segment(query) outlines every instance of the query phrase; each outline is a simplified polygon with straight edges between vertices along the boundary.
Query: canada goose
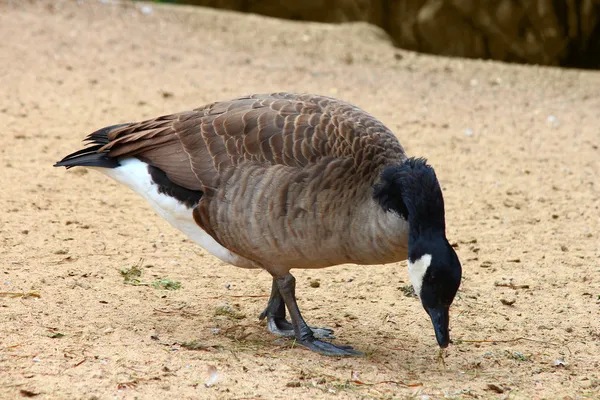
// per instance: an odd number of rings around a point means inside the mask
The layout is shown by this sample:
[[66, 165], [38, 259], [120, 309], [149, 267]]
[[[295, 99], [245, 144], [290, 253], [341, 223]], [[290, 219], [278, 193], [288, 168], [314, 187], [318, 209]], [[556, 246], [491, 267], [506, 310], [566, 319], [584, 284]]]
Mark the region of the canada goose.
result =
[[[330, 329], [309, 327], [301, 315], [295, 297], [295, 279], [290, 273], [291, 268], [322, 268], [346, 263], [379, 264], [408, 260], [409, 275], [415, 291], [432, 321], [439, 347], [446, 347], [449, 342], [449, 309], [461, 281], [461, 265], [455, 252], [446, 239], [444, 205], [441, 189], [433, 169], [424, 159], [408, 158], [395, 135], [378, 120], [355, 106], [332, 98], [306, 94], [277, 93], [244, 97], [230, 101], [216, 102], [196, 109], [141, 122], [110, 126], [89, 134], [87, 147], [71, 154], [54, 165], [67, 167], [82, 166], [94, 168], [129, 187], [148, 201], [156, 212], [216, 257], [241, 268], [263, 268], [273, 276], [271, 296], [259, 319], [267, 318], [268, 331], [283, 336], [295, 336], [298, 343], [325, 355], [362, 355], [350, 346], [337, 346], [319, 339], [332, 338]], [[286, 321], [286, 306], [292, 322]]]

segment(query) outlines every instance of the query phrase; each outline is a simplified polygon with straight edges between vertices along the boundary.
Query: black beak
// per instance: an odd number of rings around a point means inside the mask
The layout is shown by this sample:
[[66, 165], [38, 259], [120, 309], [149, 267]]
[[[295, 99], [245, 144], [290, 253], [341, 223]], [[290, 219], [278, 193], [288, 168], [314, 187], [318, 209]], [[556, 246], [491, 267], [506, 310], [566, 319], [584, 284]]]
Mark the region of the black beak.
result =
[[443, 307], [437, 307], [433, 308], [425, 308], [430, 317], [435, 331], [436, 338], [438, 343], [441, 348], [446, 348], [450, 342], [449, 331], [449, 308]]

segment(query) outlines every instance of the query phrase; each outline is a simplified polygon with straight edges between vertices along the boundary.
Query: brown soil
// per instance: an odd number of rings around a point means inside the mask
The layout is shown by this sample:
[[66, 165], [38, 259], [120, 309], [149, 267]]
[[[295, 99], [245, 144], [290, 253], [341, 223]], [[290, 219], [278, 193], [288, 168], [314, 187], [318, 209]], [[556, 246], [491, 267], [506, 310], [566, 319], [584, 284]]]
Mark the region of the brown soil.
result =
[[[0, 398], [38, 395], [44, 399], [167, 398], [431, 398], [576, 398], [600, 396], [600, 186], [600, 118], [600, 73], [431, 57], [394, 49], [378, 29], [360, 23], [338, 26], [288, 22], [205, 9], [106, 4], [99, 2], [26, 2], [4, 0], [0, 4], [0, 145], [1, 267], [0, 296]], [[435, 167], [444, 189], [449, 240], [455, 245], [464, 267], [464, 281], [452, 310], [452, 344], [440, 362], [432, 328], [417, 299], [405, 296], [401, 288], [409, 283], [405, 264], [367, 267], [343, 266], [317, 271], [296, 271], [300, 304], [309, 323], [336, 328], [337, 343], [352, 343], [368, 357], [340, 359], [317, 355], [269, 334], [257, 318], [267, 299], [271, 279], [266, 272], [242, 270], [217, 261], [161, 220], [133, 193], [92, 171], [53, 169], [52, 163], [79, 147], [84, 135], [100, 127], [188, 109], [214, 100], [270, 91], [316, 92], [350, 101], [373, 113], [397, 132], [409, 155], [426, 156]], [[141, 263], [142, 284], [168, 277], [183, 284], [178, 291], [125, 283], [120, 270]], [[243, 315], [214, 315], [225, 302]], [[217, 369], [217, 383], [206, 388], [210, 366]], [[198, 349], [184, 348], [193, 341]]]

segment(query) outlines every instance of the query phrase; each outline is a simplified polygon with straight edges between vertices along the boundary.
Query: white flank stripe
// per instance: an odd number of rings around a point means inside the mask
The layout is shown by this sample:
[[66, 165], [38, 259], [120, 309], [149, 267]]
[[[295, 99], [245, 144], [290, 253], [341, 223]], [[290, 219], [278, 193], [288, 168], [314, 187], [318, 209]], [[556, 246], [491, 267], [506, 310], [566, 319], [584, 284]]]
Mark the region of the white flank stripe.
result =
[[148, 170], [148, 164], [143, 162], [136, 158], [119, 159], [120, 166], [116, 168], [92, 168], [127, 186], [148, 201], [157, 213], [199, 245], [213, 255], [224, 261], [235, 265], [239, 257], [222, 246], [196, 224], [193, 218], [192, 210], [176, 199], [158, 192], [158, 185], [154, 184]]
[[432, 261], [432, 256], [429, 254], [424, 254], [421, 258], [417, 259], [414, 263], [409, 260], [408, 261], [409, 276], [416, 294], [420, 297], [423, 280], [425, 274]]

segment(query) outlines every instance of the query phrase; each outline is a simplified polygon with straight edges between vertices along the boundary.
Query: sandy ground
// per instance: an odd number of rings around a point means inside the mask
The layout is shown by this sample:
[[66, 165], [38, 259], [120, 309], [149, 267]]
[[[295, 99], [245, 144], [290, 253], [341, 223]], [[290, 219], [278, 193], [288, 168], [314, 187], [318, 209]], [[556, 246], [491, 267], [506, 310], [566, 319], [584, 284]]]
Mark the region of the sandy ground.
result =
[[[204, 9], [110, 5], [96, 2], [26, 2], [2, 0], [0, 7], [0, 187], [0, 239], [0, 399], [32, 396], [47, 399], [169, 398], [278, 399], [335, 398], [523, 398], [600, 398], [600, 391], [600, 115], [600, 73], [422, 56], [394, 49], [379, 30], [362, 24], [337, 26], [287, 22]], [[427, 157], [436, 169], [444, 190], [449, 240], [455, 245], [464, 267], [464, 282], [452, 309], [452, 335], [455, 340], [440, 363], [431, 325], [416, 298], [406, 296], [401, 288], [409, 283], [405, 264], [367, 267], [343, 266], [317, 271], [296, 271], [300, 305], [309, 323], [336, 328], [336, 343], [352, 343], [368, 357], [340, 359], [321, 356], [270, 335], [257, 319], [267, 300], [271, 279], [266, 272], [241, 270], [215, 260], [158, 217], [136, 195], [95, 172], [51, 168], [54, 161], [79, 148], [84, 135], [100, 127], [193, 108], [214, 100], [270, 91], [316, 92], [353, 102], [377, 116], [395, 131], [409, 154]], [[120, 270], [140, 264], [142, 285], [126, 284]], [[159, 290], [150, 284], [165, 278], [182, 283], [179, 290]], [[235, 309], [239, 318], [214, 313], [226, 303]], [[211, 368], [217, 369], [217, 383], [206, 388]]]

